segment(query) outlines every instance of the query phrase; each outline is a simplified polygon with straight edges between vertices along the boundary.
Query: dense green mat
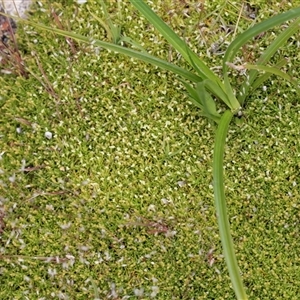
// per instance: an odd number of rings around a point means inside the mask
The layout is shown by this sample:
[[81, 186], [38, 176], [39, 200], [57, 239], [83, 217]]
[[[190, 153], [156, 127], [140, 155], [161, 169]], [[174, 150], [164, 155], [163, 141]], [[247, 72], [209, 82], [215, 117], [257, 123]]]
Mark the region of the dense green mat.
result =
[[[0, 129], [0, 234], [0, 299], [234, 299], [220, 245], [214, 207], [212, 184], [212, 155], [215, 129], [182, 94], [183, 88], [178, 80], [168, 73], [117, 54], [83, 44], [67, 43], [65, 39], [24, 25], [18, 29], [18, 42], [29, 77], [1, 74]], [[298, 299], [300, 282], [299, 238], [300, 110], [299, 99], [290, 85], [273, 77], [247, 101], [241, 124], [231, 128], [225, 160], [226, 187], [228, 207], [237, 256], [247, 291], [251, 299]], [[255, 22], [244, 11], [236, 27], [241, 7], [229, 2], [220, 6], [220, 1], [209, 1], [204, 10], [199, 1], [154, 1], [158, 11], [173, 28], [190, 42], [197, 53], [206, 58], [208, 64], [216, 69], [220, 66], [220, 56], [234, 36]], [[128, 2], [109, 5], [114, 21], [123, 25], [123, 32], [160, 57], [182, 64], [180, 58], [132, 8]], [[102, 16], [96, 0], [87, 5], [67, 5], [51, 4], [64, 28], [106, 40], [105, 31], [86, 9]], [[286, 57], [289, 61], [285, 71], [299, 79], [299, 33], [278, 54], [275, 59]], [[47, 24], [58, 24], [47, 3], [40, 7], [36, 4], [30, 19]], [[265, 6], [265, 1], [256, 1], [258, 20], [291, 8], [284, 3]], [[269, 41], [262, 37], [241, 52], [241, 56], [251, 61]], [[223, 29], [228, 24], [229, 32]]]

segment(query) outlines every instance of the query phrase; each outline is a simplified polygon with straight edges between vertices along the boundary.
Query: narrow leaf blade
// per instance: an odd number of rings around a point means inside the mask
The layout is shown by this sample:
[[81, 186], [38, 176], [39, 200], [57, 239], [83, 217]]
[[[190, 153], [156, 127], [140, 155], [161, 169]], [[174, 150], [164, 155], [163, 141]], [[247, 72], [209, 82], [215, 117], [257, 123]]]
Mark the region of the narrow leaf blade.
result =
[[228, 68], [226, 62], [232, 62], [233, 57], [234, 57], [238, 50], [240, 48], [244, 45], [250, 40], [254, 37], [263, 32], [268, 30], [289, 20], [299, 17], [300, 13], [300, 7], [298, 8], [292, 9], [284, 13], [277, 15], [259, 23], [255, 25], [238, 36], [229, 46], [224, 56], [223, 63], [223, 69], [224, 75]]
[[140, 0], [139, 1], [135, 0], [129, 0], [139, 11], [163, 36], [183, 57], [191, 66], [195, 68], [201, 78], [204, 79], [208, 78], [214, 81], [219, 81], [219, 79], [199, 58], [180, 37], [159, 17], [144, 1]]
[[203, 111], [208, 115], [214, 116], [216, 117], [220, 117], [216, 109], [216, 105], [214, 100], [213, 99], [206, 90], [205, 87], [205, 81], [204, 81], [202, 82], [201, 82], [196, 85], [196, 89], [199, 101], [201, 101], [203, 107]]
[[[277, 36], [275, 40], [271, 43], [258, 59], [256, 64], [259, 65], [263, 65], [268, 63], [268, 62], [271, 58], [277, 51], [280, 47], [284, 45], [289, 38], [299, 30], [299, 28], [300, 18], [297, 18], [292, 24]], [[238, 99], [241, 104], [243, 104], [249, 92], [250, 88], [254, 87], [253, 86], [253, 82], [257, 79], [255, 78], [259, 75], [258, 70], [253, 69], [249, 73], [247, 82], [244, 83], [240, 89], [244, 91], [245, 92], [240, 95], [239, 95]], [[258, 83], [258, 81], [255, 82]]]
[[[238, 36], [229, 46], [226, 52], [223, 59], [223, 69], [224, 83], [227, 90], [230, 85], [228, 74], [228, 61], [230, 64], [240, 48], [248, 42], [254, 37], [263, 32], [268, 30], [289, 20], [299, 17], [300, 13], [300, 7], [298, 8], [292, 9], [284, 13], [277, 15], [259, 23], [250, 28]], [[266, 63], [268, 59], [272, 56], [274, 51], [282, 44], [283, 40], [278, 39], [275, 43], [265, 55], [265, 58], [261, 58]], [[240, 104], [242, 105], [249, 89], [249, 86], [247, 82], [248, 86], [244, 86], [243, 89], [245, 91], [238, 99]], [[251, 75], [254, 78], [250, 79], [253, 81], [257, 75], [256, 71], [254, 70]]]

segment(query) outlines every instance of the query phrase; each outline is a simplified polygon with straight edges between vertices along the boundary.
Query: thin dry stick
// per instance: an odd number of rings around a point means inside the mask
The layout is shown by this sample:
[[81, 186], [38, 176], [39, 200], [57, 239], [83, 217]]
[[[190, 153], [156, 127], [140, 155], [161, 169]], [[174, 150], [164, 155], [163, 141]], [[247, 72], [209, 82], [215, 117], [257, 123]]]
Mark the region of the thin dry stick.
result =
[[238, 29], [238, 25], [242, 15], [242, 13], [244, 9], [244, 3], [242, 3], [238, 18], [236, 24], [235, 29], [233, 35], [234, 39], [236, 37], [237, 29]]
[[58, 106], [60, 99], [58, 95], [55, 91], [43, 68], [42, 65], [39, 60], [37, 55], [38, 54], [33, 51], [32, 50], [32, 55], [34, 56], [37, 63], [39, 69], [42, 74], [43, 79], [44, 77], [45, 83], [39, 78], [34, 74], [31, 71], [31, 73], [44, 87], [47, 92], [56, 100], [55, 105], [56, 103], [56, 111], [57, 115], [61, 120], [60, 110], [59, 112]]
[[3, 259], [20, 259], [18, 260], [30, 259], [42, 261], [50, 263], [55, 263], [57, 264], [64, 263], [71, 260], [70, 258], [66, 257], [52, 256], [48, 257], [38, 256], [34, 256], [16, 255], [0, 255], [0, 260]]
[[[17, 43], [15, 36], [15, 30], [12, 26], [12, 21], [6, 16], [2, 15], [1, 17], [4, 19], [4, 23], [3, 21], [1, 22], [0, 31], [3, 36], [2, 37], [2, 47], [0, 48], [0, 52], [3, 58], [4, 56], [5, 58], [5, 62], [9, 62], [11, 63], [18, 74], [26, 78], [28, 78], [28, 73], [26, 72], [24, 62], [21, 56]], [[5, 41], [5, 32], [8, 32], [13, 44], [13, 47], [10, 47]], [[0, 14], [5, 11], [1, 10]]]
[[[65, 29], [62, 24], [57, 14], [56, 13], [52, 7], [51, 9], [51, 13], [59, 29], [64, 30], [65, 30]], [[74, 56], [77, 52], [75, 45], [74, 40], [68, 37], [65, 37], [67, 43], [70, 47], [72, 53]]]

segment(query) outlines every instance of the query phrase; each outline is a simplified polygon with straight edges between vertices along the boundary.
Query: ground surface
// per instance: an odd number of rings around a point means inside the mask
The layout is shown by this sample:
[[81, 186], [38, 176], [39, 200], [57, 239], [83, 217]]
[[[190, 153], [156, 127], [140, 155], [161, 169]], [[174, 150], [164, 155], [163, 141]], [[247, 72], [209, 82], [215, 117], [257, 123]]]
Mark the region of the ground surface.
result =
[[26, 15], [26, 13], [30, 6], [32, 2], [32, 0], [1, 0], [0, 2], [0, 6], [5, 9], [6, 12], [13, 15], [17, 15], [21, 17], [25, 17]]
[[[172, 74], [104, 50], [64, 39], [24, 24], [18, 28], [17, 38], [23, 67], [16, 61], [2, 67], [12, 72], [1, 75], [0, 166], [1, 241], [0, 250], [0, 299], [234, 299], [220, 245], [214, 207], [212, 184], [212, 155], [215, 127], [199, 115], [199, 110], [189, 102], [180, 83]], [[287, 83], [272, 77], [263, 88], [256, 91], [248, 100], [241, 126], [232, 124], [225, 160], [226, 184], [231, 225], [240, 266], [250, 299], [298, 299], [300, 282], [299, 240], [300, 106], [297, 96]], [[201, 57], [217, 72], [223, 52], [234, 35], [258, 21], [290, 7], [287, 1], [265, 5], [265, 1], [256, 1], [254, 9], [246, 9], [236, 27], [241, 7], [230, 2], [207, 1], [205, 5], [198, 1], [153, 1], [155, 9], [182, 36], [186, 38]], [[33, 5], [30, 19], [106, 40], [108, 36], [90, 12], [103, 17], [96, 0], [83, 5], [62, 1], [58, 3]], [[123, 1], [109, 5], [114, 22], [123, 25], [123, 32], [141, 44], [152, 53], [184, 66], [180, 58], [132, 8], [129, 3]], [[284, 57], [290, 59], [285, 70], [299, 79], [299, 33], [277, 55], [274, 60]], [[239, 55], [249, 61], [273, 38], [270, 34], [246, 48]]]

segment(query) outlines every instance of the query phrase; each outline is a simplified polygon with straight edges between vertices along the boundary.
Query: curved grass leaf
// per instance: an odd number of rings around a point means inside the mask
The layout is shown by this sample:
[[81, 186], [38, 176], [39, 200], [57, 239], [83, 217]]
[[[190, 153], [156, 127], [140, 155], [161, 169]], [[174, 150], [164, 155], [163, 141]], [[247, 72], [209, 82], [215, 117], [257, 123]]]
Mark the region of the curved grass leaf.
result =
[[142, 0], [129, 0], [139, 11], [163, 36], [183, 57], [195, 70], [198, 74], [203, 80], [208, 79], [214, 83], [214, 89], [209, 90], [216, 95], [216, 91], [218, 92], [218, 96], [221, 100], [225, 102], [230, 109], [235, 112], [240, 109], [240, 105], [235, 96], [230, 85], [224, 85], [220, 80], [218, 76], [209, 69], [201, 60], [189, 47], [163, 20]]
[[209, 94], [205, 89], [204, 84], [203, 82], [196, 84], [198, 85], [202, 85], [204, 86], [200, 88], [201, 92], [197, 87], [196, 89], [186, 82], [185, 83], [182, 79], [181, 81], [182, 83], [185, 87], [188, 92], [188, 94], [189, 98], [194, 105], [201, 109], [200, 115], [206, 117], [211, 120], [217, 123], [218, 124], [220, 120], [221, 116], [220, 115], [216, 110], [216, 106], [215, 102]]
[[[115, 25], [112, 22], [109, 16], [106, 16], [106, 22], [101, 19], [101, 18], [94, 14], [89, 10], [90, 15], [94, 17], [94, 19], [96, 19], [105, 30], [108, 38], [112, 43], [117, 44], [119, 45], [121, 41], [121, 26]], [[107, 12], [106, 8], [104, 9], [105, 6], [103, 6], [104, 12]]]
[[[223, 61], [223, 69], [224, 83], [227, 90], [230, 85], [228, 74], [228, 62], [232, 62], [233, 58], [237, 53], [240, 48], [247, 43], [254, 37], [263, 32], [268, 30], [289, 20], [299, 17], [300, 13], [300, 7], [298, 8], [292, 9], [284, 13], [277, 15], [259, 23], [255, 25], [238, 36], [229, 46], [224, 56]], [[262, 59], [263, 62], [266, 63], [276, 50], [284, 43], [285, 39], [284, 34], [274, 44], [271, 48], [268, 48], [264, 55]], [[238, 101], [243, 104], [244, 99], [242, 98]], [[251, 76], [255, 76], [254, 72]], [[244, 93], [245, 94], [244, 98], [248, 94]], [[288, 33], [285, 34], [288, 36]]]
[[[267, 80], [272, 76], [272, 74], [267, 72], [259, 76], [257, 76], [257, 77], [253, 83], [251, 85], [251, 91], [254, 91], [260, 86]], [[273, 67], [280, 68], [286, 64], [287, 62], [286, 58], [281, 60]]]
[[148, 53], [147, 52], [141, 45], [141, 44], [138, 43], [132, 39], [126, 36], [122, 35], [121, 38], [121, 42], [124, 42], [130, 45], [144, 53]]
[[203, 79], [196, 74], [164, 60], [143, 52], [138, 51], [128, 48], [111, 43], [106, 42], [88, 37], [68, 31], [62, 30], [26, 20], [0, 12], [0, 14], [11, 18], [16, 19], [23, 23], [26, 23], [37, 28], [66, 37], [72, 38], [80, 42], [91, 44], [97, 46], [137, 59], [161, 68], [165, 70], [170, 71], [179, 76], [193, 82], [199, 82]]
[[[229, 100], [227, 95], [223, 89], [215, 82], [211, 80], [207, 79], [203, 81], [205, 81], [205, 85], [206, 89], [223, 101], [231, 110], [235, 110], [237, 108], [234, 102]], [[239, 106], [240, 106], [238, 102], [236, 102], [239, 108]], [[235, 97], [235, 101], [237, 101], [236, 99]]]
[[266, 66], [262, 65], [257, 65], [245, 64], [244, 67], [248, 69], [256, 70], [265, 72], [276, 75], [288, 81], [293, 84], [298, 93], [300, 93], [299, 84], [296, 80], [292, 78], [293, 77], [275, 67]]
[[122, 35], [122, 28], [120, 25], [116, 25], [113, 23], [104, 1], [103, 0], [99, 0], [100, 3], [102, 7], [105, 19], [105, 21], [104, 21], [98, 16], [91, 12], [89, 8], [88, 8], [90, 15], [94, 17], [100, 24], [105, 30], [108, 37], [111, 41], [111, 42], [115, 44], [122, 45], [122, 42], [124, 42], [131, 45], [137, 49], [141, 51], [146, 53], [146, 50], [138, 43], [132, 39], [126, 36]]
[[212, 72], [199, 58], [180, 37], [159, 17], [144, 1], [140, 0], [129, 0], [139, 11], [163, 36], [183, 57], [192, 67], [196, 66], [195, 70], [197, 71], [199, 76], [203, 79], [207, 79], [208, 78], [216, 82], [220, 82], [219, 77]]
[[211, 115], [213, 117], [217, 117], [219, 120], [220, 116], [216, 109], [216, 104], [212, 97], [211, 96], [206, 90], [205, 84], [206, 80], [205, 80], [201, 82], [196, 84], [196, 90], [199, 101], [201, 101], [201, 102], [203, 106], [203, 110], [207, 115]]
[[219, 226], [219, 229], [224, 255], [233, 287], [238, 300], [244, 300], [248, 299], [245, 291], [236, 258], [234, 248], [233, 242], [230, 231], [230, 226], [227, 214], [224, 186], [223, 163], [223, 158], [225, 150], [226, 137], [233, 114], [227, 110], [224, 113], [219, 123], [216, 134], [213, 158], [213, 169], [214, 191], [216, 212]]
[[198, 98], [198, 94], [196, 90], [196, 89], [186, 82], [182, 80], [181, 81], [181, 82], [184, 86], [186, 89], [188, 93], [188, 95], [192, 103], [203, 111], [203, 106], [201, 102]]
[[298, 8], [292, 9], [288, 11], [278, 15], [272, 17], [255, 25], [238, 36], [229, 46], [224, 56], [223, 63], [223, 71], [225, 75], [227, 68], [226, 62], [231, 62], [233, 58], [236, 54], [239, 49], [248, 42], [254, 37], [263, 32], [268, 30], [289, 20], [299, 17], [300, 13], [300, 7]]
[[[285, 30], [278, 35], [275, 39], [267, 48], [262, 54], [257, 61], [257, 65], [262, 65], [266, 64], [279, 48], [285, 44], [288, 39], [300, 29], [299, 27], [300, 19], [300, 18], [297, 18], [293, 23], [288, 26]], [[254, 69], [249, 72], [249, 76], [248, 81], [243, 84], [241, 88], [241, 90], [242, 90], [246, 91], [244, 93], [238, 96], [238, 99], [242, 106], [249, 92], [250, 88], [253, 90], [253, 83], [258, 75], [258, 71]]]
[[[240, 105], [233, 93], [231, 86], [227, 87], [227, 90], [224, 84], [220, 81], [214, 81], [210, 79], [204, 79], [203, 81], [207, 82], [206, 83], [206, 87], [210, 92], [216, 96], [221, 100], [234, 112], [240, 109]], [[192, 53], [188, 47], [186, 50], [189, 56], [191, 63], [195, 70], [199, 72], [198, 67], [191, 55]]]

